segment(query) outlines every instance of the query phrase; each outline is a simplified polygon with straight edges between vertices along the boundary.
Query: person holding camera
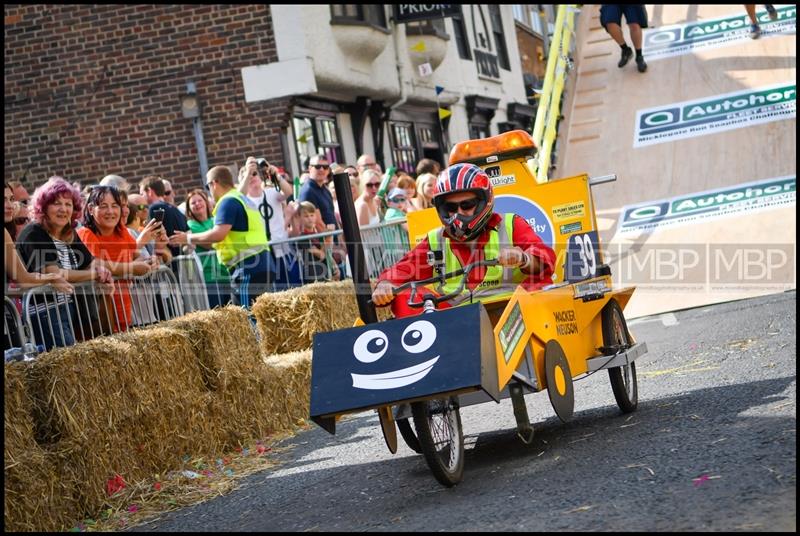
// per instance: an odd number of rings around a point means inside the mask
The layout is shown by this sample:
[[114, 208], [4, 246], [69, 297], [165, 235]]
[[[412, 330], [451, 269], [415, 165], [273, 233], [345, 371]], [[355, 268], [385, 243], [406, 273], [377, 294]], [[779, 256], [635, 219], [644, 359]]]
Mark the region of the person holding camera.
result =
[[[164, 230], [169, 237], [177, 231], [185, 232], [189, 230], [185, 215], [178, 210], [179, 209], [165, 200], [167, 190], [166, 190], [163, 179], [157, 175], [146, 176], [139, 184], [140, 194], [145, 196], [147, 204], [149, 204], [148, 215], [148, 219], [155, 219], [161, 222]], [[181, 254], [179, 246], [171, 245], [170, 250], [173, 257], [177, 256]]]
[[[293, 193], [293, 185], [287, 174], [269, 163], [266, 159], [249, 157], [247, 163], [256, 162], [258, 174], [249, 173], [248, 175], [240, 176], [238, 190], [246, 195], [253, 205], [257, 207], [264, 221], [267, 239], [270, 243], [270, 250], [275, 262], [276, 278], [274, 282], [275, 290], [279, 291], [301, 285], [299, 266], [297, 262], [294, 248], [289, 244], [272, 244], [272, 242], [287, 240], [289, 236], [287, 221], [291, 221], [296, 211], [296, 203], [288, 204], [287, 200]], [[251, 169], [246, 165], [243, 170]]]
[[[231, 275], [232, 303], [249, 308], [260, 294], [270, 291], [274, 277], [274, 262], [271, 256], [263, 220], [257, 208], [253, 207], [247, 198], [235, 188], [233, 175], [227, 166], [215, 166], [207, 172], [207, 186], [217, 202], [213, 211], [214, 225], [210, 230], [199, 233], [177, 231], [169, 237], [169, 243], [174, 246], [190, 245], [213, 246], [217, 253], [218, 260], [227, 267]], [[258, 175], [257, 163], [249, 160], [244, 169], [247, 176]]]

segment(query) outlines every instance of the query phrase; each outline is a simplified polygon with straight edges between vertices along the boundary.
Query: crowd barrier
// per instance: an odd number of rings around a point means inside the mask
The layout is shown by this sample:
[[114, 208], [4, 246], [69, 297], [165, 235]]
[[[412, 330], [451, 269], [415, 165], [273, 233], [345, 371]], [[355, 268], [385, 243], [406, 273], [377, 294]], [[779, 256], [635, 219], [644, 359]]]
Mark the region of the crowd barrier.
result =
[[4, 349], [17, 348], [22, 348], [28, 340], [26, 336], [20, 315], [15, 302], [10, 296], [6, 295], [4, 298]]
[[[310, 235], [306, 235], [270, 242], [271, 246], [281, 246], [288, 251], [285, 262], [280, 264], [279, 269], [283, 271], [277, 277], [279, 281], [294, 281], [293, 287], [313, 282], [317, 274], [316, 265], [323, 265], [325, 273], [332, 274], [336, 256], [341, 252], [341, 262], [337, 263], [342, 272], [341, 279], [352, 278], [344, 244], [340, 242], [343, 236], [342, 230], [335, 230]], [[215, 251], [197, 251], [175, 257], [174, 261], [186, 312], [211, 309], [216, 305], [224, 305], [230, 302], [230, 287], [224, 279], [215, 277], [213, 281], [204, 280], [203, 266], [216, 258]], [[398, 261], [410, 248], [407, 232], [404, 226], [406, 220], [396, 220], [367, 226], [360, 228], [362, 243], [365, 253], [368, 278], [375, 279], [384, 270]], [[322, 242], [333, 236], [334, 243], [330, 251], [337, 250], [337, 255], [327, 255], [325, 261], [312, 261], [313, 267], [298, 252], [302, 250], [297, 245], [308, 240], [318, 240]], [[275, 286], [274, 291], [286, 290]]]
[[74, 284], [75, 292], [70, 295], [59, 292], [49, 285], [32, 288], [22, 295], [22, 322], [34, 344], [48, 350], [56, 346], [67, 346], [99, 336], [126, 331], [132, 327], [139, 327], [182, 316], [185, 311], [177, 281], [171, 270], [164, 265], [149, 274], [129, 279], [118, 279], [111, 285], [103, 285], [92, 281]]
[[[23, 348], [26, 342], [31, 342], [42, 351], [58, 346], [68, 346], [100, 336], [126, 331], [132, 327], [143, 327], [190, 313], [225, 305], [230, 302], [230, 285], [223, 274], [214, 272], [214, 280], [205, 281], [203, 265], [214, 261], [215, 250], [176, 256], [172, 269], [162, 266], [150, 274], [130, 279], [115, 280], [113, 289], [95, 282], [77, 283], [73, 296], [60, 293], [48, 285], [27, 290], [22, 296], [21, 316], [14, 301], [5, 297], [4, 331], [6, 348]], [[328, 274], [333, 273], [333, 262], [338, 264], [342, 279], [352, 278], [340, 230], [271, 241], [271, 245], [284, 245], [291, 254], [280, 267], [288, 272], [283, 275], [282, 281], [293, 280], [296, 287], [314, 281], [309, 275], [319, 273], [299, 252], [299, 243], [318, 238], [323, 243], [332, 236], [333, 242], [325, 261], [310, 261], [316, 264], [323, 264]], [[369, 279], [374, 279], [385, 269], [399, 260], [410, 248], [404, 219], [365, 226], [360, 229]], [[290, 272], [300, 279], [289, 277]]]

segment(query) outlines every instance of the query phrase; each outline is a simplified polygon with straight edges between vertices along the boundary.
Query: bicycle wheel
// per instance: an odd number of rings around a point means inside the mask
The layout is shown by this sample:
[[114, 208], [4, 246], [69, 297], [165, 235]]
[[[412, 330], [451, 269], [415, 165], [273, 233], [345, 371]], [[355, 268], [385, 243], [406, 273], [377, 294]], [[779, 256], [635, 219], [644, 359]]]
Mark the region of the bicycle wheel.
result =
[[[638, 406], [638, 392], [635, 362], [630, 362], [629, 364], [607, 369], [616, 401], [623, 413], [633, 412]], [[602, 321], [603, 343], [605, 347], [625, 350], [631, 346], [631, 338], [621, 309], [616, 300], [611, 299], [602, 311]]]
[[452, 487], [461, 481], [463, 475], [464, 455], [464, 443], [457, 398], [451, 397], [447, 399], [439, 399], [416, 402], [411, 405], [414, 422], [422, 452], [428, 464], [436, 479], [445, 486]]
[[401, 435], [408, 447], [417, 453], [422, 453], [422, 450], [420, 446], [419, 441], [415, 432], [411, 425], [410, 421], [407, 419], [398, 419], [396, 422]]

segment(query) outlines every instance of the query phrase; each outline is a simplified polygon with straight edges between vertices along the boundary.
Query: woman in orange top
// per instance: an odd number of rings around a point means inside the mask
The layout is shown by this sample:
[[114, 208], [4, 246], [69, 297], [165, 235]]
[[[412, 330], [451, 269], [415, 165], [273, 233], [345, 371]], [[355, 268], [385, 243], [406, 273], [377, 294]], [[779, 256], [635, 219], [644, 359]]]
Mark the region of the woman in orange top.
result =
[[90, 192], [84, 212], [84, 226], [77, 230], [79, 237], [93, 255], [104, 263], [114, 276], [118, 278], [114, 298], [116, 318], [111, 327], [114, 332], [125, 331], [131, 323], [132, 313], [131, 299], [126, 279], [149, 273], [159, 266], [157, 258], [140, 260], [136, 242], [128, 232], [121, 217], [122, 210], [120, 194], [114, 186], [95, 186]]

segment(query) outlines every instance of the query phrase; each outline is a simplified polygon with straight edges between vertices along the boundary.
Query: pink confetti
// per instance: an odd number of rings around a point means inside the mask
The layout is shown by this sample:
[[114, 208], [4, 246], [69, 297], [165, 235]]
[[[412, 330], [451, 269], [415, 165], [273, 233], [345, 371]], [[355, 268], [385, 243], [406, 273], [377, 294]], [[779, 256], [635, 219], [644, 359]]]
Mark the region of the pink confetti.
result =
[[709, 480], [708, 474], [704, 474], [699, 477], [693, 479], [695, 489], [696, 488], [700, 486], [705, 482]]
[[133, 513], [139, 512], [138, 511], [138, 505], [134, 504], [128, 507], [128, 512]]

